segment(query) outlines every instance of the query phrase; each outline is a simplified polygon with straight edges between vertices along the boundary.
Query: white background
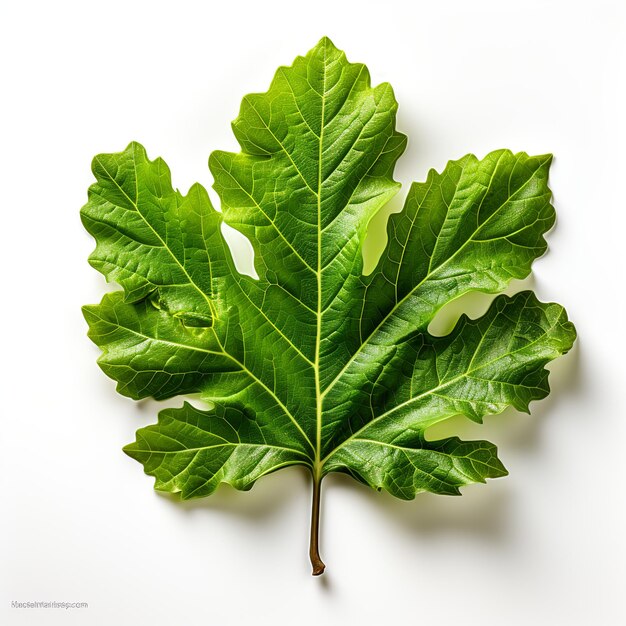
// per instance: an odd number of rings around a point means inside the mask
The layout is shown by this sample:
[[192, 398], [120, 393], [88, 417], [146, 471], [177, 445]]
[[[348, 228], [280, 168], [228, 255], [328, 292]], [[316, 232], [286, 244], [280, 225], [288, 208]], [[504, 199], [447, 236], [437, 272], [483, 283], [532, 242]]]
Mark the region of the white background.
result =
[[[371, 2], [310, 1], [220, 2], [71, 2], [4, 2], [0, 11], [1, 301], [0, 624], [161, 625], [413, 624], [618, 626], [624, 624], [625, 531], [624, 272], [625, 87], [626, 13], [622, 2], [525, 1]], [[182, 504], [154, 492], [140, 465], [120, 452], [138, 427], [155, 421], [158, 403], [123, 399], [96, 366], [97, 349], [87, 340], [79, 305], [100, 301], [105, 282], [85, 261], [93, 246], [77, 216], [92, 178], [88, 164], [95, 153], [121, 150], [134, 138], [170, 163], [176, 185], [184, 191], [195, 181], [212, 184], [206, 161], [211, 149], [237, 149], [229, 127], [244, 93], [266, 89], [276, 68], [310, 49], [325, 34], [354, 60], [368, 63], [374, 82], [391, 81], [400, 104], [398, 127], [411, 138], [395, 175], [405, 185], [471, 150], [481, 157], [499, 147], [556, 155], [551, 180], [559, 220], [549, 237], [550, 252], [535, 264], [534, 278], [526, 282], [542, 299], [563, 303], [580, 331], [575, 349], [552, 368], [553, 395], [532, 407], [532, 417], [507, 411], [480, 426], [456, 419], [455, 429], [461, 436], [494, 440], [511, 476], [464, 489], [463, 498], [422, 495], [409, 504], [372, 491], [343, 476], [325, 480], [321, 549], [329, 569], [321, 579], [311, 578], [307, 555], [310, 493], [305, 473], [293, 468], [262, 479], [249, 494], [223, 488], [209, 499]], [[10, 601], [84, 601], [90, 608], [72, 611], [10, 609]], [[464, 301], [473, 314], [485, 309], [486, 299]]]

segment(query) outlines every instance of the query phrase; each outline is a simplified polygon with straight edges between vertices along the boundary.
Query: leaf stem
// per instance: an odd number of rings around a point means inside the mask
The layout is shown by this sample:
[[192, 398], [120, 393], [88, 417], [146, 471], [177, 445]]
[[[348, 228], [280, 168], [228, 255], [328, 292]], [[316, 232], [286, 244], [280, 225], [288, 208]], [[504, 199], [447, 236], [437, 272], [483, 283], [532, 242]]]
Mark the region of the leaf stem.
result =
[[314, 474], [313, 479], [312, 513], [311, 522], [310, 545], [310, 558], [313, 569], [311, 575], [316, 576], [321, 575], [325, 569], [325, 565], [320, 556], [319, 551], [319, 529], [320, 507], [321, 483], [322, 478]]

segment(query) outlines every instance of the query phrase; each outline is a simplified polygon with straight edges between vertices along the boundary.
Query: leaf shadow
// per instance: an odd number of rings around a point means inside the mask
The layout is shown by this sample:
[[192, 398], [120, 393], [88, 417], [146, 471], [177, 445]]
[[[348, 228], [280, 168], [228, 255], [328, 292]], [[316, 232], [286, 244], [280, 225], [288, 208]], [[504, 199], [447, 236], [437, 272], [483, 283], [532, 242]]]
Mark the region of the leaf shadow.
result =
[[510, 520], [513, 513], [509, 505], [511, 497], [509, 490], [493, 485], [473, 485], [465, 488], [463, 497], [443, 496], [426, 493], [418, 494], [414, 501], [404, 501], [396, 498], [385, 492], [376, 492], [363, 485], [355, 485], [354, 480], [345, 475], [333, 474], [327, 478], [327, 489], [352, 492], [352, 498], [357, 497], [362, 507], [373, 517], [383, 517], [385, 521], [407, 535], [418, 537], [422, 540], [472, 535], [493, 543], [501, 543], [505, 541], [511, 526]]

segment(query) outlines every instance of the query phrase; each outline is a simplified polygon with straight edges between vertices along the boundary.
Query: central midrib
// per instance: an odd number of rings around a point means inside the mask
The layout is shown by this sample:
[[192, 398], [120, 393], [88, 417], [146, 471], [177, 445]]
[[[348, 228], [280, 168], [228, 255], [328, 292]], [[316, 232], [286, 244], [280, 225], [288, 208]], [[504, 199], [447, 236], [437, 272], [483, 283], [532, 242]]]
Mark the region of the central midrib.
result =
[[326, 78], [326, 44], [324, 50], [322, 88], [322, 94], [318, 156], [317, 212], [317, 268], [316, 272], [317, 286], [317, 319], [315, 349], [314, 369], [316, 401], [316, 434], [315, 457], [313, 469], [314, 480], [319, 483], [321, 476], [321, 461], [322, 404], [323, 400], [320, 382], [320, 355], [322, 308], [322, 246], [321, 242], [322, 236], [321, 211], [323, 142], [324, 138], [325, 122]]

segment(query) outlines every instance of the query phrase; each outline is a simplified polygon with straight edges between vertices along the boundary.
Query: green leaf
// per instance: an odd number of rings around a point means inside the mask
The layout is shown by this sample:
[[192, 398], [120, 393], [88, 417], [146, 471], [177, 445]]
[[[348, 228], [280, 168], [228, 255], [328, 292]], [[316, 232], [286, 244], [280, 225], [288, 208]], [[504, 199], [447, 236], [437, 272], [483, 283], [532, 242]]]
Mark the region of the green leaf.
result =
[[[326, 37], [304, 57], [279, 69], [267, 93], [246, 95], [233, 128], [241, 153], [213, 152], [209, 162], [223, 211], [215, 211], [203, 187], [195, 184], [186, 196], [172, 188], [169, 170], [161, 158], [150, 162], [142, 145], [132, 142], [124, 152], [96, 156], [92, 168], [97, 180], [81, 213], [84, 225], [97, 241], [89, 262], [123, 290], [107, 294], [100, 304], [84, 307], [91, 339], [103, 349], [99, 362], [105, 373], [118, 382], [118, 391], [135, 399], [197, 394], [208, 406], [162, 410], [157, 424], [138, 430], [136, 441], [124, 449], [156, 479], [155, 488], [189, 498], [210, 495], [221, 482], [246, 490], [261, 476], [291, 464], [310, 469], [313, 485], [311, 556], [315, 575], [325, 570], [317, 549], [321, 479], [331, 471], [345, 472], [368, 485], [407, 500], [422, 491], [458, 495], [460, 486], [507, 474], [492, 443], [451, 438], [432, 442], [425, 437], [426, 428], [460, 413], [477, 422], [510, 406], [522, 411], [549, 393], [547, 363], [570, 349], [576, 334], [561, 305], [540, 303], [530, 291], [496, 298], [485, 315], [475, 321], [463, 316], [448, 337], [434, 337], [426, 330], [439, 308], [470, 290], [498, 294], [513, 279], [528, 276], [533, 260], [546, 252], [544, 236], [556, 219], [547, 182], [551, 157], [497, 150], [481, 160], [470, 154], [411, 186], [402, 211], [388, 219], [388, 244], [372, 274], [363, 276], [363, 245], [369, 221], [400, 189], [392, 173], [407, 139], [395, 130], [396, 101], [388, 83], [372, 88], [366, 66], [351, 63]], [[253, 243], [258, 280], [238, 273], [220, 227], [222, 221], [243, 233]]]

